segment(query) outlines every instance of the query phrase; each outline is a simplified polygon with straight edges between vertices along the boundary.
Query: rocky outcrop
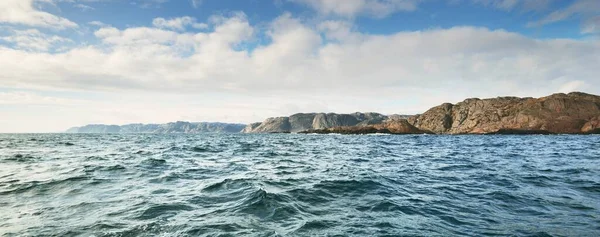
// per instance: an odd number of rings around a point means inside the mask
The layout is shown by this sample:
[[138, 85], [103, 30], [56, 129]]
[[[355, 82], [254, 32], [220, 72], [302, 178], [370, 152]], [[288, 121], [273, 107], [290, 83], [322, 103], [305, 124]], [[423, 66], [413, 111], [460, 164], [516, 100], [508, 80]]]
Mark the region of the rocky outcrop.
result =
[[247, 133], [276, 133], [289, 132], [291, 128], [288, 117], [276, 117], [274, 118], [269, 118], [259, 125], [254, 129], [250, 131], [247, 131]]
[[583, 133], [587, 133], [600, 134], [600, 116], [590, 119], [588, 122], [587, 121], [584, 125], [581, 130]]
[[322, 129], [334, 127], [349, 126], [360, 126], [372, 124], [379, 124], [388, 119], [388, 117], [384, 115], [376, 113], [357, 113], [359, 112], [351, 114], [319, 113], [301, 113], [292, 115], [288, 117], [282, 117], [270, 118], [266, 120], [258, 125], [247, 126], [244, 132], [249, 133], [272, 133], [295, 132], [300, 132], [309, 130]]
[[381, 124], [373, 125], [372, 126], [377, 129], [385, 129], [389, 131], [389, 133], [394, 134], [419, 134], [430, 133], [432, 132], [422, 130], [409, 123], [406, 119], [400, 119], [398, 120], [392, 120], [385, 122]]
[[446, 103], [432, 108], [424, 113], [410, 118], [409, 122], [419, 129], [439, 134], [482, 134], [503, 132], [538, 133], [553, 133], [570, 134], [593, 133], [600, 128], [600, 97], [593, 95], [577, 92], [566, 94], [554, 94], [550, 96], [538, 98], [501, 97], [490, 99], [468, 99], [462, 102], [455, 104]]
[[393, 120], [389, 120], [385, 122], [378, 124], [370, 125], [348, 126], [335, 127], [329, 128], [308, 130], [300, 133], [307, 133], [328, 134], [332, 133], [341, 134], [372, 134], [376, 133], [391, 134], [418, 134], [431, 133], [426, 131], [423, 131], [415, 127], [406, 120], [404, 119], [397, 119]]
[[71, 128], [66, 131], [68, 133], [238, 133], [242, 131], [246, 125], [242, 124], [218, 123], [206, 123], [208, 122], [195, 123], [178, 121], [178, 122], [163, 124], [131, 124], [119, 126], [117, 125], [109, 125], [95, 124]]
[[549, 135], [556, 134], [545, 130], [527, 130], [507, 129], [501, 129], [499, 130], [494, 132], [486, 133], [488, 135]]
[[244, 133], [249, 133], [256, 129], [257, 127], [261, 125], [261, 123], [259, 122], [255, 123], [252, 123], [247, 125], [241, 132]]

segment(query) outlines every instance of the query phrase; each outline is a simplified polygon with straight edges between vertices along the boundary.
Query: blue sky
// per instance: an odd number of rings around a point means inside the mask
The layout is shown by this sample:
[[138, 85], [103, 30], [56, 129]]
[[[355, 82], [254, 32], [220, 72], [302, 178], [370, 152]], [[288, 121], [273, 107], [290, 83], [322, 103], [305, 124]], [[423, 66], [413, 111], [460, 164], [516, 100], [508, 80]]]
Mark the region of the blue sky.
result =
[[254, 122], [273, 116], [282, 116], [298, 112], [339, 112], [372, 111], [390, 114], [413, 114], [444, 102], [458, 102], [467, 97], [524, 96], [542, 96], [558, 92], [581, 91], [600, 94], [600, 55], [600, 1], [592, 0], [237, 0], [1, 0], [0, 8], [0, 132], [52, 132], [87, 123], [156, 123], [183, 120], [193, 121]]
[[[167, 18], [175, 18], [183, 16], [193, 17], [203, 23], [216, 14], [228, 14], [232, 12], [244, 12], [252, 25], [267, 24], [286, 12], [307, 21], [329, 19], [340, 19], [351, 20], [361, 32], [375, 34], [391, 34], [401, 31], [413, 31], [437, 28], [450, 28], [456, 26], [470, 26], [485, 27], [489, 29], [502, 29], [535, 38], [549, 39], [554, 38], [571, 38], [578, 39], [595, 37], [594, 32], [581, 32], [587, 20], [598, 15], [598, 9], [590, 13], [576, 12], [554, 22], [533, 27], [528, 24], [542, 20], [555, 12], [565, 11], [570, 7], [584, 1], [570, 0], [484, 0], [480, 1], [474, 0], [451, 1], [445, 0], [414, 1], [415, 10], [400, 10], [382, 15], [357, 12], [350, 15], [325, 14], [305, 3], [311, 1], [261, 0], [240, 1], [236, 0], [170, 0], [146, 0], [130, 1], [108, 0], [94, 0], [90, 1], [57, 1], [51, 4], [39, 0], [38, 6], [49, 13], [66, 18], [83, 26], [85, 32], [86, 23], [97, 21], [119, 28], [138, 26], [151, 26], [152, 20], [158, 17]], [[82, 29], [57, 33], [84, 41], [94, 41], [93, 35], [82, 33]], [[503, 2], [514, 2], [505, 6]], [[597, 7], [598, 3], [589, 4]]]

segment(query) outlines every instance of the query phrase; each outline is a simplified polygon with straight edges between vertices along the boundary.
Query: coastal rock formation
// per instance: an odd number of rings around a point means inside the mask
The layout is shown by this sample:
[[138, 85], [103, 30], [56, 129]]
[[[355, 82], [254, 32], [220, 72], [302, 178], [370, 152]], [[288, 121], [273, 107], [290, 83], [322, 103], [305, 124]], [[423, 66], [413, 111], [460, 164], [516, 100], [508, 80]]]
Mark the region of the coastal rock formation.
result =
[[331, 133], [344, 134], [372, 134], [376, 133], [395, 134], [418, 134], [431, 133], [426, 131], [421, 130], [415, 127], [406, 120], [404, 119], [398, 119], [394, 120], [390, 120], [379, 124], [370, 125], [348, 126], [326, 128], [322, 129], [317, 129], [304, 131], [301, 133], [310, 133], [327, 134]]
[[380, 124], [372, 125], [374, 128], [379, 129], [385, 129], [389, 131], [389, 133], [396, 134], [418, 134], [431, 133], [431, 132], [422, 130], [409, 123], [406, 119], [401, 119], [397, 120], [393, 120]]
[[259, 122], [255, 123], [253, 123], [246, 125], [246, 127], [240, 132], [245, 133], [249, 133], [256, 129], [257, 127], [261, 125], [261, 123]]
[[334, 127], [366, 125], [373, 124], [379, 124], [388, 119], [388, 117], [384, 115], [376, 113], [357, 113], [359, 112], [351, 114], [319, 113], [301, 113], [292, 115], [288, 117], [283, 117], [269, 118], [258, 125], [254, 124], [248, 125], [244, 130], [245, 133], [274, 133], [297, 132], [318, 129], [322, 129]]
[[218, 123], [210, 123], [204, 122], [196, 123], [179, 121], [165, 124], [131, 124], [119, 126], [117, 125], [108, 125], [98, 124], [88, 125], [80, 127], [69, 128], [66, 133], [238, 133], [242, 131], [246, 125], [242, 124]]
[[583, 133], [596, 134], [600, 134], [600, 116], [593, 118], [586, 123], [582, 128], [581, 130]]
[[600, 134], [600, 96], [577, 92], [566, 94], [560, 93], [540, 98], [501, 97], [486, 99], [470, 98], [456, 104], [445, 103], [430, 109], [422, 114], [413, 116], [397, 115], [388, 116], [375, 113], [334, 114], [297, 114], [287, 117], [271, 118], [262, 123], [249, 125], [244, 131], [251, 133], [280, 132], [333, 133], [354, 134], [377, 133], [409, 134], [418, 133], [451, 134]]
[[495, 133], [506, 131], [513, 133], [520, 131], [524, 133], [536, 131], [540, 133], [553, 133], [574, 134], [599, 132], [600, 124], [600, 97], [593, 95], [577, 92], [566, 94], [554, 94], [546, 97], [536, 98], [501, 97], [489, 99], [468, 99], [462, 102], [455, 104], [446, 103], [432, 108], [424, 113], [410, 118], [409, 122], [419, 129], [439, 134], [476, 134]]
[[245, 131], [248, 133], [274, 133], [289, 132], [291, 127], [291, 126], [289, 122], [289, 117], [276, 117], [274, 118], [269, 118], [267, 119], [262, 123], [250, 131]]

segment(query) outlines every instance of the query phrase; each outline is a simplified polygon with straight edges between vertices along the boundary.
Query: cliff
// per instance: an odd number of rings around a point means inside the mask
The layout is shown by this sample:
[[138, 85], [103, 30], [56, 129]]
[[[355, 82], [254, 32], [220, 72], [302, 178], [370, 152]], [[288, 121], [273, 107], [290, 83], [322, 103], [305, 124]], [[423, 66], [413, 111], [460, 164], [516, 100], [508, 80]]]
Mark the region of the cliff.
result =
[[177, 121], [179, 122], [175, 122], [164, 124], [131, 124], [119, 126], [117, 125], [111, 125], [95, 124], [71, 128], [66, 131], [68, 133], [238, 133], [242, 131], [246, 125], [242, 124], [218, 123], [208, 123], [206, 122], [196, 123]]
[[379, 124], [367, 125], [354, 126], [336, 127], [321, 129], [306, 130], [300, 133], [307, 133], [328, 134], [332, 133], [343, 134], [372, 134], [376, 133], [395, 134], [421, 134], [430, 133], [430, 132], [421, 130], [417, 128], [411, 124], [405, 119], [397, 119], [395, 120], [389, 120]]
[[267, 118], [264, 122], [251, 124], [246, 127], [243, 131], [246, 133], [275, 133], [298, 132], [310, 130], [330, 128], [333, 127], [358, 126], [373, 124], [379, 124], [388, 119], [388, 116], [376, 113], [357, 113], [350, 114], [320, 113], [301, 113], [292, 115], [288, 117], [283, 117]]
[[439, 134], [459, 134], [514, 133], [549, 133], [572, 134], [597, 133], [600, 127], [600, 97], [593, 95], [577, 92], [566, 94], [554, 94], [546, 97], [536, 98], [501, 97], [489, 99], [468, 99], [456, 104], [446, 103], [432, 108], [422, 114], [409, 118], [409, 122], [419, 129]]

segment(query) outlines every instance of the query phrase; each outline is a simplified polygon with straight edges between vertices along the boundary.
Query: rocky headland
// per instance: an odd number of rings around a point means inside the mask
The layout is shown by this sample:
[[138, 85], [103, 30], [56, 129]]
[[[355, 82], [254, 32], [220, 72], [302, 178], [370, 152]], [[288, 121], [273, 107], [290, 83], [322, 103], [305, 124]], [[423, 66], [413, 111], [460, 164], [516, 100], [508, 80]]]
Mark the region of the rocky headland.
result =
[[421, 129], [439, 134], [476, 134], [499, 133], [524, 133], [533, 132], [542, 133], [573, 134], [594, 133], [598, 131], [600, 115], [600, 97], [593, 95], [577, 92], [566, 94], [561, 93], [539, 98], [500, 97], [491, 99], [468, 99], [456, 104], [447, 103], [434, 107], [422, 114], [409, 118], [410, 123]]
[[284, 133], [288, 132], [317, 133], [363, 134], [374, 133], [407, 134], [421, 134], [425, 133], [438, 134], [600, 134], [600, 96], [577, 92], [566, 94], [561, 93], [539, 98], [502, 97], [485, 99], [471, 98], [455, 104], [445, 103], [434, 107], [419, 115], [409, 116], [388, 116], [376, 113], [361, 113], [345, 114], [321, 113], [297, 114], [287, 117], [270, 118], [261, 123], [254, 123], [246, 126], [242, 132], [247, 133]]

